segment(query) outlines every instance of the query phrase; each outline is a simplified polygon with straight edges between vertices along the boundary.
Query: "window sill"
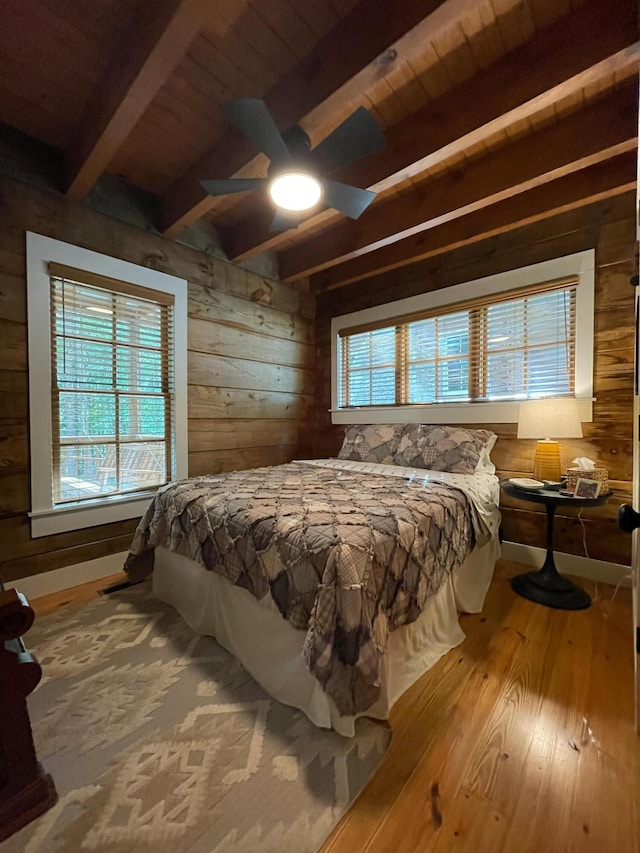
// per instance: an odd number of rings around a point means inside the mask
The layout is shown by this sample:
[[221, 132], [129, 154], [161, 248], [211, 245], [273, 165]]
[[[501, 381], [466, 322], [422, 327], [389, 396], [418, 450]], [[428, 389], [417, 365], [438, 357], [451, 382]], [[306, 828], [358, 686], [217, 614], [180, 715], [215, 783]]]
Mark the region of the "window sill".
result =
[[117, 496], [33, 511], [28, 514], [31, 520], [31, 536], [36, 538], [134, 518], [142, 516], [157, 490], [150, 490], [136, 495]]
[[[450, 403], [380, 407], [368, 407], [331, 410], [332, 424], [416, 423], [441, 424], [478, 424], [517, 423], [520, 403], [516, 401], [498, 401], [494, 402], [462, 403]], [[590, 423], [593, 419], [593, 407], [591, 398], [578, 399], [581, 421]]]

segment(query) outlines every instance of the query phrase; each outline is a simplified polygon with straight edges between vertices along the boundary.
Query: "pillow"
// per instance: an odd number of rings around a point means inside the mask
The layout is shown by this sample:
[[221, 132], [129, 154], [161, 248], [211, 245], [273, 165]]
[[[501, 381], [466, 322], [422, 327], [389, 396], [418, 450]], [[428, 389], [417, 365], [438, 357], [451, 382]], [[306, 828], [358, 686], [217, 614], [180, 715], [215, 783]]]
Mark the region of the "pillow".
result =
[[394, 458], [394, 463], [401, 466], [427, 469], [452, 473], [473, 474], [480, 465], [481, 470], [487, 470], [486, 466], [491, 464], [488, 454], [498, 437], [488, 430], [436, 425], [411, 424], [404, 427]]
[[484, 473], [495, 474], [496, 472], [496, 468], [490, 457], [490, 451], [493, 447], [497, 438], [495, 435], [489, 444], [482, 448], [479, 461], [474, 473], [482, 472]]
[[344, 441], [337, 458], [350, 460], [386, 464], [394, 464], [394, 458], [404, 426], [400, 424], [372, 424], [370, 425], [351, 425], [346, 428]]

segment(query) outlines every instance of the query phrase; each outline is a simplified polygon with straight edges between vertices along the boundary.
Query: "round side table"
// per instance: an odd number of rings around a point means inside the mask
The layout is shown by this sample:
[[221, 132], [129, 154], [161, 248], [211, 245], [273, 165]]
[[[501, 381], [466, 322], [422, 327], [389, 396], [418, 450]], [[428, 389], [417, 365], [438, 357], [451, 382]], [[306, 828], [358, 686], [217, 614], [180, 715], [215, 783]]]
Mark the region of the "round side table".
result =
[[531, 571], [511, 578], [511, 585], [514, 591], [521, 596], [535, 602], [558, 609], [575, 610], [588, 608], [592, 602], [586, 591], [558, 573], [555, 563], [553, 551], [554, 517], [557, 506], [570, 506], [576, 508], [603, 505], [609, 498], [612, 492], [593, 498], [578, 498], [562, 494], [558, 491], [545, 489], [524, 489], [515, 485], [509, 481], [503, 481], [500, 486], [506, 494], [524, 501], [543, 504], [546, 508], [547, 520], [547, 548], [545, 562], [538, 571]]

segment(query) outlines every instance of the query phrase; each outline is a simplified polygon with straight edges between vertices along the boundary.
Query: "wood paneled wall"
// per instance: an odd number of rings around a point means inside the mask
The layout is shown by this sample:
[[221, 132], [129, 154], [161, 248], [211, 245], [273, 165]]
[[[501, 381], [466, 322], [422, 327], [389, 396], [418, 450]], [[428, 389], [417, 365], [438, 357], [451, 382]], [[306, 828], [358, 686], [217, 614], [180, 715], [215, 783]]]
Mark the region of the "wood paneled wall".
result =
[[[330, 319], [335, 316], [591, 248], [596, 250], [594, 421], [583, 425], [584, 437], [581, 441], [561, 441], [562, 464], [565, 468], [577, 456], [588, 456], [608, 468], [614, 495], [604, 507], [585, 510], [583, 516], [587, 552], [592, 558], [630, 564], [630, 538], [616, 530], [617, 507], [631, 498], [633, 435], [634, 293], [629, 281], [634, 269], [635, 223], [635, 198], [629, 194], [569, 213], [397, 270], [318, 296], [316, 319], [316, 395], [313, 411], [315, 428], [313, 449], [316, 456], [336, 455], [341, 443], [344, 428], [330, 423]], [[482, 424], [499, 434], [492, 456], [500, 477], [531, 475], [535, 442], [516, 439], [516, 424]], [[539, 546], [545, 546], [545, 523], [540, 513], [543, 507], [503, 497], [503, 535], [506, 540]], [[575, 511], [562, 509], [556, 517], [556, 550], [584, 556], [583, 529]]]
[[[594, 423], [584, 425], [584, 440], [562, 443], [564, 465], [577, 455], [589, 455], [608, 467], [615, 495], [605, 507], [584, 511], [588, 555], [598, 559], [629, 563], [631, 541], [616, 531], [617, 506], [630, 499], [632, 470], [632, 415], [634, 338], [633, 299], [634, 199], [630, 195], [566, 214], [318, 297], [314, 339], [313, 302], [311, 296], [250, 271], [102, 215], [61, 197], [0, 177], [0, 383], [0, 575], [8, 581], [127, 549], [137, 519], [36, 539], [29, 534], [28, 372], [26, 338], [25, 230], [30, 230], [139, 264], [149, 265], [185, 278], [189, 281], [189, 473], [215, 472], [283, 462], [299, 456], [336, 454], [344, 429], [330, 424], [330, 318], [334, 316], [592, 247], [596, 248], [595, 392]], [[493, 454], [500, 476], [529, 474], [535, 442], [516, 440], [516, 425], [487, 425], [500, 435]], [[503, 507], [503, 533], [507, 540], [543, 546], [545, 525], [536, 506], [510, 500]], [[583, 530], [575, 512], [564, 511], [557, 516], [557, 549], [584, 555]]]
[[29, 230], [135, 263], [152, 267], [188, 279], [188, 350], [189, 472], [195, 475], [285, 462], [311, 452], [306, 437], [307, 413], [313, 387], [313, 300], [309, 295], [268, 278], [94, 212], [53, 193], [41, 191], [0, 176], [0, 468], [0, 575], [5, 582], [128, 549], [137, 519], [31, 540], [27, 513], [30, 507], [29, 423], [25, 233]]

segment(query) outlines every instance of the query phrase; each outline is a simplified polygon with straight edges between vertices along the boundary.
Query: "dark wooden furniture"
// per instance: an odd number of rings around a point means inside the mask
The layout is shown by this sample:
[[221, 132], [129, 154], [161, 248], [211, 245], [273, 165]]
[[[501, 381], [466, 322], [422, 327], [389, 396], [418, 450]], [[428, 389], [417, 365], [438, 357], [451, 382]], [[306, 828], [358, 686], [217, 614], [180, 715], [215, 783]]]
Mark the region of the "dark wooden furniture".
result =
[[0, 836], [0, 843], [56, 803], [57, 795], [52, 778], [45, 773], [36, 756], [26, 701], [26, 697], [33, 691], [41, 679], [42, 671], [36, 659], [26, 650], [21, 637], [33, 625], [34, 613], [24, 596], [14, 590], [3, 590], [0, 583]]
[[502, 481], [501, 486], [505, 493], [521, 500], [544, 504], [547, 516], [547, 551], [543, 566], [537, 571], [532, 571], [511, 578], [511, 586], [516, 593], [535, 602], [559, 609], [576, 610], [588, 608], [592, 602], [586, 591], [558, 573], [554, 560], [553, 546], [554, 517], [557, 506], [570, 506], [577, 508], [601, 505], [607, 501], [611, 493], [604, 494], [593, 499], [572, 497], [555, 490], [543, 489], [532, 490], [518, 487], [509, 481]]

